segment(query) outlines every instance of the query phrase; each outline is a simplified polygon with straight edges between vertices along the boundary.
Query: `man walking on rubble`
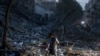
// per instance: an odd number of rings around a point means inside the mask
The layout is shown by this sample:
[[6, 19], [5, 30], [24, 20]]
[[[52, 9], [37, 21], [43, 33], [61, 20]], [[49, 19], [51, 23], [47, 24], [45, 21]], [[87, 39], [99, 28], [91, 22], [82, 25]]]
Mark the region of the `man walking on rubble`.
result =
[[50, 37], [50, 41], [48, 45], [48, 50], [46, 54], [46, 56], [47, 56], [51, 55], [49, 54], [57, 56], [57, 46], [59, 43], [58, 39], [53, 35], [55, 34], [50, 34], [49, 37]]

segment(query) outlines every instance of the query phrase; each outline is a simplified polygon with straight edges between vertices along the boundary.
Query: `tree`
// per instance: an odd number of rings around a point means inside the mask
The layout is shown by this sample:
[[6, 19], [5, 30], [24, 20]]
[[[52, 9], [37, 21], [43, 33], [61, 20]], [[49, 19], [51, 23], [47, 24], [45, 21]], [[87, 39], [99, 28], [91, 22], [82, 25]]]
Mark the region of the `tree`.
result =
[[9, 5], [7, 7], [5, 18], [5, 24], [3, 37], [2, 42], [2, 49], [6, 49], [7, 47], [7, 41], [6, 43], [7, 37], [8, 29], [8, 25], [9, 21], [8, 23], [9, 20], [11, 7], [13, 2], [13, 0], [10, 0]]
[[[55, 23], [54, 28], [51, 30], [53, 31], [58, 27], [62, 25], [64, 25], [66, 28], [66, 26], [71, 24], [75, 22], [77, 20], [81, 19], [81, 18], [83, 15], [83, 11], [80, 5], [74, 0], [61, 0], [57, 5], [56, 13], [56, 17], [57, 19]], [[56, 25], [56, 26], [55, 27], [55, 25]]]

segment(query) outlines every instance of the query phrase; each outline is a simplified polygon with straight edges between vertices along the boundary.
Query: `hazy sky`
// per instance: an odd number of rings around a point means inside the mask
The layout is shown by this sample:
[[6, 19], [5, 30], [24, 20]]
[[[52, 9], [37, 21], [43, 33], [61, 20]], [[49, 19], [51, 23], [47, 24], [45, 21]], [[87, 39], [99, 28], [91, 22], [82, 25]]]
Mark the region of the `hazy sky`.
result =
[[85, 9], [85, 4], [89, 1], [87, 0], [76, 0], [79, 2], [83, 9]]

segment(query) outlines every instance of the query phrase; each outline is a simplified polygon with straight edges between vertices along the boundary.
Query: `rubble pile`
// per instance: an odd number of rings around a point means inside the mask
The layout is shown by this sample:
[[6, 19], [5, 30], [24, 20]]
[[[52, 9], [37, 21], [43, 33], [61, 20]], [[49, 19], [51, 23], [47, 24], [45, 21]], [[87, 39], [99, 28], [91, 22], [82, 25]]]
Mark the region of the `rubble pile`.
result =
[[[25, 55], [26, 56], [30, 55], [31, 56], [35, 55], [33, 56], [45, 56], [47, 49], [43, 49], [45, 48], [41, 47], [42, 45], [42, 41], [33, 41], [33, 43], [27, 43], [27, 44], [22, 42], [16, 43], [18, 42], [12, 44], [16, 44], [14, 45], [16, 46], [13, 45], [13, 46], [16, 50], [20, 50], [21, 55], [24, 56]], [[70, 54], [72, 55], [75, 56], [73, 55], [84, 56], [99, 56], [100, 55], [99, 51], [100, 53], [100, 50], [94, 50], [86, 46], [87, 47], [82, 47], [76, 46], [78, 47], [74, 46], [75, 47], [71, 47], [73, 48], [69, 47], [70, 49], [67, 51], [72, 53]], [[66, 53], [66, 48], [68, 48], [67, 46], [64, 46], [58, 45], [58, 52], [57, 50], [58, 56], [64, 56], [65, 51]], [[96, 46], [93, 47], [96, 48]], [[97, 45], [98, 45], [98, 44], [97, 43]]]

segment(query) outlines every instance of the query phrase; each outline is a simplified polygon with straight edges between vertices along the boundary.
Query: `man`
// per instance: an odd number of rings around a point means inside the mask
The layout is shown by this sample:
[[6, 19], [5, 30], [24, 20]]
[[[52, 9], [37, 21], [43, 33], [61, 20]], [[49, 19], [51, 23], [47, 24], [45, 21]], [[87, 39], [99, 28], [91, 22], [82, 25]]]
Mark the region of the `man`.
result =
[[48, 51], [46, 55], [47, 56], [51, 54], [52, 55], [58, 56], [57, 55], [57, 46], [59, 43], [58, 39], [52, 34], [50, 34], [49, 37], [50, 37], [50, 41], [48, 47]]

